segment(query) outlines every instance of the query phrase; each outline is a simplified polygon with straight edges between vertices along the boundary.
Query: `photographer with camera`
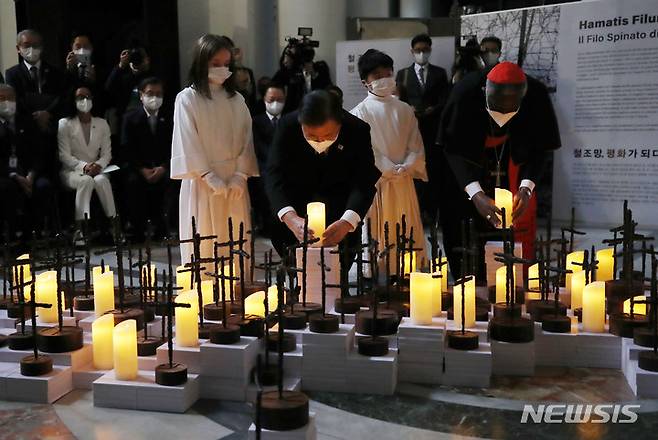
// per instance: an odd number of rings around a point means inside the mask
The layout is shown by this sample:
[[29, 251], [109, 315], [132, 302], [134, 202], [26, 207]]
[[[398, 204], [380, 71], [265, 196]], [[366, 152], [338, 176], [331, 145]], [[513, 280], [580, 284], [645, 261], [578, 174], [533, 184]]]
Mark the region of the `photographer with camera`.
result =
[[315, 48], [319, 47], [319, 41], [309, 39], [312, 34], [312, 28], [298, 28], [298, 36], [302, 38], [286, 37], [287, 44], [282, 53], [280, 60], [280, 67], [272, 79], [276, 83], [285, 85], [287, 90], [286, 106], [284, 112], [289, 112], [297, 109], [304, 95], [314, 90], [324, 90], [332, 84], [329, 68], [325, 61], [314, 61], [315, 53]]
[[[105, 85], [105, 89], [112, 102], [109, 104], [115, 107], [117, 121], [122, 121], [126, 111], [141, 105], [138, 87], [141, 82], [148, 77], [152, 76], [150, 66], [150, 59], [144, 47], [138, 46], [133, 46], [133, 48], [123, 50], [120, 55], [119, 63], [113, 69], [107, 79]], [[120, 133], [120, 129], [116, 132]]]

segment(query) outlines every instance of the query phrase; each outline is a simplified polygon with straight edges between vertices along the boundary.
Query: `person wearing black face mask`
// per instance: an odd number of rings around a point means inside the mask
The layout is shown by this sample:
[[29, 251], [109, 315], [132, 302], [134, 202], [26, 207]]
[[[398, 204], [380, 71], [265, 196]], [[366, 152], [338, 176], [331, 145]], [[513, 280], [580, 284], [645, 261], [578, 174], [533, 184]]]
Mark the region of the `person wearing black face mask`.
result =
[[446, 101], [450, 88], [446, 71], [442, 68], [430, 63], [432, 41], [428, 34], [421, 34], [414, 37], [411, 42], [411, 51], [414, 61], [412, 65], [397, 72], [396, 80], [400, 99], [413, 107], [417, 118], [424, 145], [428, 178], [428, 183], [416, 181], [421, 210], [426, 220], [433, 223], [436, 219], [437, 203], [430, 189], [436, 184], [441, 166], [436, 153], [435, 141], [439, 118]]
[[[336, 96], [323, 90], [312, 92], [304, 96], [299, 110], [283, 117], [279, 123], [270, 153], [265, 175], [267, 192], [273, 211], [281, 221], [278, 230], [272, 237], [272, 242], [279, 254], [284, 257], [286, 246], [303, 239], [304, 217], [309, 202], [325, 202], [327, 228], [321, 236], [323, 246], [335, 246], [347, 238], [349, 243], [360, 240], [359, 222], [365, 217], [376, 192], [375, 185], [381, 174], [375, 165], [368, 124], [343, 110]], [[314, 237], [317, 231], [309, 230], [310, 238]]]
[[[461, 273], [459, 253], [454, 248], [461, 246], [461, 222], [472, 217], [479, 232], [491, 232], [501, 225], [501, 212], [493, 203], [495, 188], [509, 189], [514, 195], [512, 223], [517, 231], [516, 240], [523, 243], [523, 256], [533, 258], [533, 245], [536, 229], [536, 199], [533, 195], [536, 184], [540, 181], [547, 162], [547, 153], [561, 146], [556, 117], [546, 87], [534, 78], [526, 76], [522, 69], [514, 63], [502, 62], [491, 69], [468, 74], [453, 89], [441, 119], [438, 140], [449, 166], [444, 174], [443, 190], [437, 198], [440, 202], [440, 218], [442, 227], [444, 246], [452, 273]], [[484, 240], [483, 238], [476, 278], [478, 282], [484, 281]]]

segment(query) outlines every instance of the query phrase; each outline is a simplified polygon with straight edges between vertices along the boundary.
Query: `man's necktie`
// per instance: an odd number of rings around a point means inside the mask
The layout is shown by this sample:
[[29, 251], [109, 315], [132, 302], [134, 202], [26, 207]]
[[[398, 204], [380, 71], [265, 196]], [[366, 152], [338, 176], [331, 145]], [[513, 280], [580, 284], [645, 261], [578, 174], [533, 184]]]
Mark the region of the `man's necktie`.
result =
[[40, 90], [40, 85], [38, 75], [38, 70], [36, 66], [33, 66], [29, 68], [31, 79], [35, 87], [39, 92]]
[[421, 87], [424, 88], [425, 86], [424, 67], [420, 67], [419, 72], [419, 79]]

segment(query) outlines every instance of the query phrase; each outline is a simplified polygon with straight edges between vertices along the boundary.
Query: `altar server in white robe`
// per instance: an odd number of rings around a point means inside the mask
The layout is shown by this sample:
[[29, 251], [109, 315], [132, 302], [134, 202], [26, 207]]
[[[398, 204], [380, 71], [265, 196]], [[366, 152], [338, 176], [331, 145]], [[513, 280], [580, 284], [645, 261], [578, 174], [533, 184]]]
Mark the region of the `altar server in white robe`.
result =
[[[407, 236], [413, 226], [414, 247], [422, 249], [416, 252], [416, 267], [419, 269], [422, 261], [428, 264], [425, 240], [417, 195], [414, 184], [414, 179], [427, 180], [424, 147], [417, 121], [412, 107], [393, 96], [396, 86], [393, 76], [393, 59], [385, 53], [370, 48], [360, 58], [358, 64], [359, 73], [363, 84], [368, 90], [368, 96], [350, 112], [368, 123], [371, 128], [372, 143], [376, 165], [382, 174], [377, 184], [377, 193], [368, 214], [371, 222], [372, 235], [383, 247], [385, 222], [389, 223], [389, 240], [392, 244], [395, 239], [396, 223], [400, 223], [404, 214], [406, 218]], [[391, 269], [393, 272], [395, 259], [391, 259]]]
[[[188, 239], [192, 236], [192, 216], [196, 219], [197, 230], [203, 236], [216, 235], [219, 242], [226, 241], [228, 237], [228, 217], [233, 219], [234, 238], [238, 238], [239, 223], [244, 223], [245, 232], [251, 229], [249, 195], [247, 189], [247, 177], [258, 175], [258, 167], [252, 141], [252, 129], [250, 113], [241, 94], [236, 93], [231, 75], [233, 70], [232, 45], [227, 38], [209, 34], [203, 36], [197, 41], [189, 77], [190, 85], [178, 94], [175, 103], [171, 166], [171, 178], [182, 180], [180, 192], [179, 227], [181, 240]], [[193, 250], [192, 243], [181, 244], [181, 259], [184, 264], [190, 261]], [[206, 240], [201, 244], [201, 257], [213, 256], [213, 240]]]

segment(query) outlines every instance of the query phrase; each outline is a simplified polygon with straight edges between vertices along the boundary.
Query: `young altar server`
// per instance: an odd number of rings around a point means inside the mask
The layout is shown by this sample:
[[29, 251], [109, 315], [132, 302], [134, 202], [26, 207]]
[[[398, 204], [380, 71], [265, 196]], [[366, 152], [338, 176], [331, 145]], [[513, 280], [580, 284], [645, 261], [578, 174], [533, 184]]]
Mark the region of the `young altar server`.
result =
[[[239, 223], [244, 223], [245, 231], [250, 230], [250, 203], [247, 189], [247, 177], [258, 175], [258, 168], [253, 146], [251, 117], [242, 95], [236, 92], [231, 76], [233, 71], [232, 44], [227, 38], [207, 33], [197, 41], [189, 74], [189, 85], [178, 94], [175, 103], [171, 166], [171, 178], [182, 180], [180, 192], [179, 227], [181, 240], [190, 239], [192, 232], [191, 218], [196, 217], [197, 229], [201, 236], [216, 235], [218, 241], [226, 241], [228, 237], [227, 218], [232, 217], [236, 240]], [[189, 262], [193, 249], [191, 243], [181, 244], [181, 258], [183, 263]], [[202, 241], [201, 252], [202, 257], [209, 257], [213, 255], [212, 240]]]
[[412, 107], [392, 96], [397, 86], [393, 74], [393, 59], [385, 53], [370, 48], [360, 58], [358, 62], [359, 73], [363, 84], [368, 90], [368, 96], [350, 112], [369, 124], [371, 128], [371, 136], [376, 166], [383, 173], [377, 183], [377, 193], [367, 216], [371, 219], [372, 236], [383, 246], [385, 221], [389, 224], [389, 239], [392, 244], [395, 239], [396, 223], [400, 223], [402, 216], [406, 215], [407, 237], [413, 227], [414, 247], [422, 250], [416, 252], [417, 268], [423, 260], [428, 263], [422, 222], [418, 200], [413, 179], [428, 180], [425, 164], [424, 145]]

